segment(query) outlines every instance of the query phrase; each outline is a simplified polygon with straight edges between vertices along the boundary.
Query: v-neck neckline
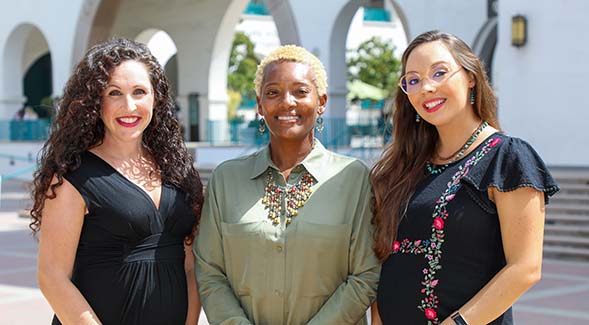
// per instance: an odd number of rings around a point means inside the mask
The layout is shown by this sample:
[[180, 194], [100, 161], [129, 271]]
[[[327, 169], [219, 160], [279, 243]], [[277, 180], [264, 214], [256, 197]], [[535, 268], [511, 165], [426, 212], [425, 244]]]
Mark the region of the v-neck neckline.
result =
[[159, 204], [157, 205], [153, 198], [149, 194], [145, 189], [133, 182], [121, 173], [109, 163], [105, 160], [96, 154], [88, 150], [87, 152], [97, 159], [107, 167], [113, 171], [128, 184], [133, 188], [141, 193], [151, 204], [154, 209], [159, 213], [161, 212], [162, 204], [164, 199], [165, 187], [162, 181], [160, 179], [160, 185]]

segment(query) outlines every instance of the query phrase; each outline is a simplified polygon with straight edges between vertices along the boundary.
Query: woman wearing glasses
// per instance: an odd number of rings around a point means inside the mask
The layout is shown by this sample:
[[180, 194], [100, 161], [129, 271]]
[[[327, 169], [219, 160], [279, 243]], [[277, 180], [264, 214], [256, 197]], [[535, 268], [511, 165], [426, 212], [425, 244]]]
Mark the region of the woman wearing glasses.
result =
[[545, 205], [558, 188], [540, 157], [525, 141], [502, 134], [497, 121], [495, 98], [480, 61], [463, 41], [449, 34], [433, 31], [418, 36], [407, 48], [402, 59], [402, 73], [395, 101], [393, 141], [386, 147], [381, 159], [373, 168], [371, 176], [375, 197], [375, 252], [383, 264], [373, 320], [389, 324], [513, 324], [510, 305], [540, 279]]

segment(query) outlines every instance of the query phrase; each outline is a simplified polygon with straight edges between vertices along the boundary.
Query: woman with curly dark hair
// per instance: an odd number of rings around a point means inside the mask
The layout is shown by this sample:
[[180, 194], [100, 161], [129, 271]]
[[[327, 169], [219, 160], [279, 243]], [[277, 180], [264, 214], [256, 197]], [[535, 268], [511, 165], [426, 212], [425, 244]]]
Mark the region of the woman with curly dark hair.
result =
[[39, 170], [35, 172], [31, 229], [40, 233], [38, 265], [38, 279], [40, 288], [56, 314], [52, 324], [173, 324], [196, 323], [200, 310], [194, 274], [194, 257], [190, 248], [200, 213], [203, 198], [201, 181], [182, 140], [179, 124], [174, 116], [174, 105], [167, 80], [161, 67], [145, 45], [123, 39], [116, 39], [95, 46], [88, 51], [67, 83], [50, 136], [41, 153]]

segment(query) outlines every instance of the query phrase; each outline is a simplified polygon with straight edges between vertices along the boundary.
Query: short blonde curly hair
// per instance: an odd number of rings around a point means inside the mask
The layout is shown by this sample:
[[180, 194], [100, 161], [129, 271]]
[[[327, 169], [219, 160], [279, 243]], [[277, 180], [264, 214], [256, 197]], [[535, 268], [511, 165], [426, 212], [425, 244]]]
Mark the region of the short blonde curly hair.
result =
[[313, 80], [319, 96], [323, 96], [327, 91], [327, 75], [323, 65], [319, 59], [305, 48], [294, 45], [283, 45], [273, 51], [264, 58], [258, 66], [254, 82], [256, 95], [260, 96], [265, 71], [266, 67], [272, 63], [280, 61], [286, 61], [302, 63], [309, 66], [314, 75], [314, 79]]

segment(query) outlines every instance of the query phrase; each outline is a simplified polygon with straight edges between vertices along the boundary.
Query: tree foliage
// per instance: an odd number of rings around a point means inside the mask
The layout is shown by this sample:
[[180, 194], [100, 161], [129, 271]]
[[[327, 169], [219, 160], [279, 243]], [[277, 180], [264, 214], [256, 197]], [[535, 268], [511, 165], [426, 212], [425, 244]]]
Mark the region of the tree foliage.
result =
[[396, 58], [394, 54], [395, 46], [390, 42], [384, 41], [379, 37], [372, 37], [359, 45], [357, 49], [349, 50], [347, 63], [348, 69], [348, 81], [360, 80], [366, 83], [385, 90], [390, 94], [396, 88], [400, 71], [400, 60]]
[[246, 34], [242, 32], [236, 32], [235, 35], [231, 51], [229, 63], [228, 88], [240, 94], [245, 98], [251, 98], [255, 97], [254, 82], [255, 74], [259, 61], [255, 55], [254, 50], [254, 44]]

